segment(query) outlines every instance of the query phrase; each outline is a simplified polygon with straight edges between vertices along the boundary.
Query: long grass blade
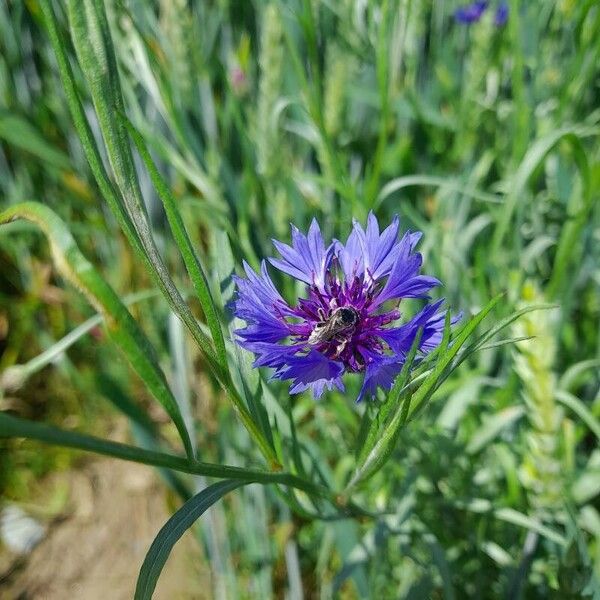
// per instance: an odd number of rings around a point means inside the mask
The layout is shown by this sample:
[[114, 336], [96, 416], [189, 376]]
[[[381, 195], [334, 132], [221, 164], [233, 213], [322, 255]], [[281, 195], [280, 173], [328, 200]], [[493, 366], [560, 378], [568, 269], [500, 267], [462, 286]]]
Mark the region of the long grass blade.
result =
[[217, 311], [206, 276], [191, 242], [174, 198], [169, 188], [154, 164], [143, 138], [127, 118], [123, 116], [124, 123], [147, 169], [162, 202], [174, 237], [203, 310], [223, 369], [227, 370], [227, 359], [224, 339]]
[[209, 477], [233, 479], [242, 481], [278, 484], [295, 488], [319, 497], [334, 499], [332, 494], [325, 488], [311, 483], [299, 477], [284, 472], [274, 473], [259, 470], [192, 460], [186, 457], [140, 448], [123, 443], [106, 440], [93, 436], [31, 421], [0, 412], [0, 438], [24, 438], [110, 457], [194, 475], [201, 475]]
[[46, 206], [32, 202], [12, 206], [0, 214], [0, 224], [17, 219], [25, 219], [37, 225], [43, 232], [49, 241], [54, 263], [60, 274], [79, 290], [94, 309], [103, 316], [106, 329], [110, 337], [119, 347], [155, 398], [160, 402], [176, 426], [188, 455], [193, 458], [194, 451], [180, 411], [158, 362], [154, 349], [151, 344], [118, 296], [82, 254], [68, 229], [58, 216]]
[[[175, 313], [182, 319], [205, 356], [209, 365], [232, 401], [238, 414], [265, 457], [276, 470], [280, 468], [276, 455], [251, 417], [222, 368], [208, 336], [203, 332], [198, 323], [174, 286], [155, 251], [155, 244], [144, 220], [142, 207], [135, 208], [140, 218], [141, 232], [136, 226], [106, 172], [78, 94], [76, 82], [53, 8], [49, 0], [41, 0], [41, 6], [44, 20], [58, 63], [59, 71], [69, 107], [87, 159], [101, 191], [135, 251], [160, 289]], [[89, 57], [88, 74], [93, 80], [94, 74], [94, 49], [88, 47], [90, 40], [86, 40], [87, 18], [105, 23], [106, 15], [98, 7], [88, 4], [91, 13], [79, 14], [82, 9], [74, 3], [71, 9], [79, 29], [77, 35], [82, 45], [81, 52]], [[109, 130], [112, 126], [110, 113], [123, 108], [120, 93], [116, 93], [116, 105], [102, 108], [107, 112], [105, 126], [108, 132], [113, 138], [113, 144], [122, 144], [122, 134], [118, 132], [112, 135]], [[127, 185], [134, 195], [129, 201], [138, 204], [137, 192], [138, 184], [130, 180]], [[97, 85], [97, 100], [106, 104], [106, 99], [101, 96], [104, 84], [100, 81]], [[148, 254], [148, 248], [154, 254], [155, 261]], [[141, 239], [141, 234], [148, 235], [145, 241]], [[117, 148], [113, 148], [117, 160], [118, 156]], [[106, 49], [95, 49], [106, 54]], [[115, 85], [114, 78], [109, 85]], [[109, 60], [105, 55], [101, 60]], [[97, 34], [89, 39], [96, 39]]]
[[167, 522], [160, 531], [150, 547], [140, 571], [134, 596], [135, 600], [151, 600], [159, 577], [173, 547], [181, 537], [195, 522], [208, 509], [225, 495], [235, 489], [245, 485], [242, 481], [225, 480], [212, 485], [186, 502]]
[[[103, 322], [103, 316], [98, 314], [88, 319], [41, 353], [23, 364], [14, 365], [5, 370], [0, 377], [0, 388], [11, 391], [15, 391], [24, 385], [31, 376], [50, 364], [95, 327]], [[123, 301], [125, 306], [156, 296], [158, 292], [149, 290], [129, 295]]]

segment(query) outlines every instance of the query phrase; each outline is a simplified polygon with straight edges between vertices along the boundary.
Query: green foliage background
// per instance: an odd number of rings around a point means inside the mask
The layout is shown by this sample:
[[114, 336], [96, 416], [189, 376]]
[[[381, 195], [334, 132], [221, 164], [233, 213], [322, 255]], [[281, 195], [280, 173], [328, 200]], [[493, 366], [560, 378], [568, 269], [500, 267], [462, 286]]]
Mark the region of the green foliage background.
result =
[[[0, 0], [0, 199], [4, 222], [16, 215], [38, 224], [51, 239], [51, 247], [32, 224], [19, 220], [0, 227], [0, 417], [2, 494], [17, 500], [35, 492], [34, 478], [70, 464], [72, 452], [19, 439], [28, 437], [138, 460], [169, 470], [165, 480], [183, 501], [206, 487], [205, 477], [233, 478], [207, 489], [215, 498], [249, 481], [279, 484], [243, 486], [199, 520], [198, 534], [213, 568], [215, 596], [264, 598], [288, 592], [290, 597], [457, 598], [573, 598], [600, 593], [594, 574], [600, 574], [600, 194], [600, 6], [592, 0], [511, 0], [507, 25], [493, 24], [493, 3], [480, 21], [467, 27], [454, 21], [454, 2], [289, 0], [13, 2]], [[488, 305], [487, 330], [519, 310], [520, 317], [476, 346], [449, 346], [436, 358], [458, 368], [443, 372], [428, 407], [397, 432], [369, 481], [353, 489], [337, 514], [328, 508], [354, 475], [382, 414], [394, 415], [400, 393], [372, 404], [354, 405], [359, 382], [351, 380], [346, 397], [332, 392], [317, 404], [308, 396], [290, 398], [286, 388], [249, 369], [250, 357], [230, 346], [231, 271], [272, 253], [270, 238], [288, 239], [290, 221], [302, 228], [316, 215], [327, 237], [345, 239], [353, 218], [364, 221], [370, 209], [385, 223], [399, 213], [403, 227], [422, 230], [426, 271], [442, 279], [448, 305], [470, 317]], [[130, 419], [132, 443], [158, 455], [136, 453], [72, 436], [74, 430], [102, 436], [112, 407]], [[192, 522], [210, 504], [201, 493], [177, 515]], [[60, 426], [63, 434], [15, 423], [7, 415]], [[277, 279], [290, 299], [300, 291]], [[58, 342], [75, 329], [73, 348]], [[189, 458], [160, 459], [185, 449]]]

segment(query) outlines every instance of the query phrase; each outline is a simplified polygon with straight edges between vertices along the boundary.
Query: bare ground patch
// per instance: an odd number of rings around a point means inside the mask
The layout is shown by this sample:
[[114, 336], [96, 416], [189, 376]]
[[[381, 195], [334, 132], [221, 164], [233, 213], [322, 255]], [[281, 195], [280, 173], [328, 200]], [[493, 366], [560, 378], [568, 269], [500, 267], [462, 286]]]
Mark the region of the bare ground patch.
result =
[[[96, 600], [130, 600], [133, 596], [137, 575], [151, 541], [170, 515], [164, 490], [153, 469], [140, 465], [95, 457], [85, 462], [81, 468], [62, 475], [68, 481], [69, 497], [66, 507], [50, 525], [46, 536], [28, 557], [19, 557], [0, 547], [0, 598], [8, 600], [63, 600], [67, 599]], [[188, 531], [176, 546], [159, 581], [155, 596], [157, 600], [202, 599], [211, 597], [210, 573], [193, 534]]]

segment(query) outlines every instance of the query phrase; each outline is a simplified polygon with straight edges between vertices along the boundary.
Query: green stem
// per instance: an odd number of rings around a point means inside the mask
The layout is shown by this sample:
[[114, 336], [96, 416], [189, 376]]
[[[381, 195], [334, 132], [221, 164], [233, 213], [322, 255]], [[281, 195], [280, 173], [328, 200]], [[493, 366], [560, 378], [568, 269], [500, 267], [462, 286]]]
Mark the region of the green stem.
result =
[[331, 492], [325, 488], [288, 473], [277, 473], [203, 462], [169, 454], [147, 450], [122, 443], [105, 440], [93, 436], [60, 429], [46, 424], [34, 422], [0, 412], [0, 438], [10, 438], [21, 437], [45, 443], [84, 451], [156, 467], [165, 468], [184, 473], [219, 478], [225, 478], [264, 483], [271, 483], [285, 485], [304, 491], [308, 494], [328, 499], [332, 498]]

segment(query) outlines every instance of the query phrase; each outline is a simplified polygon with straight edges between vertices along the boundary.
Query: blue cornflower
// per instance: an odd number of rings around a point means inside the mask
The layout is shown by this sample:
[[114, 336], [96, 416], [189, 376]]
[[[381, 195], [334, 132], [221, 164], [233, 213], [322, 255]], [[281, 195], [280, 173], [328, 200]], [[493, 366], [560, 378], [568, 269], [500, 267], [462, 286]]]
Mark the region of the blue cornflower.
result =
[[[481, 0], [459, 7], [454, 14], [455, 20], [460, 23], [467, 24], [471, 24], [479, 21], [488, 7], [489, 2]], [[508, 5], [506, 1], [501, 1], [496, 9], [494, 17], [494, 24], [498, 27], [505, 25], [508, 19], [509, 9]]]
[[476, 1], [467, 5], [459, 7], [454, 14], [456, 21], [466, 24], [470, 24], [479, 21], [483, 14], [487, 8], [488, 2], [486, 1]]
[[494, 19], [494, 23], [497, 27], [501, 27], [505, 25], [508, 19], [509, 13], [509, 8], [507, 2], [501, 2], [496, 10]]
[[254, 367], [265, 366], [274, 369], [274, 378], [291, 381], [290, 394], [310, 389], [318, 399], [326, 388], [344, 390], [342, 376], [347, 372], [362, 373], [364, 377], [358, 400], [366, 396], [374, 396], [378, 386], [389, 391], [402, 367], [419, 329], [423, 329], [419, 347], [422, 356], [439, 345], [443, 331], [446, 311], [441, 310], [442, 300], [427, 305], [409, 321], [398, 325], [401, 315], [398, 306], [402, 298], [428, 298], [429, 289], [441, 284], [436, 278], [420, 274], [422, 255], [414, 251], [422, 233], [406, 233], [398, 240], [399, 220], [397, 216], [381, 234], [376, 216], [370, 212], [366, 231], [356, 221], [345, 245], [336, 239], [326, 247], [317, 222], [314, 218], [306, 236], [292, 225], [292, 246], [272, 240], [282, 258], [268, 258], [272, 266], [306, 284], [306, 295], [291, 307], [276, 289], [268, 273], [266, 260], [262, 262], [259, 274], [243, 262], [247, 278], [235, 277], [237, 296], [233, 304], [235, 315], [246, 322], [245, 328], [236, 330], [237, 342], [255, 355]]

